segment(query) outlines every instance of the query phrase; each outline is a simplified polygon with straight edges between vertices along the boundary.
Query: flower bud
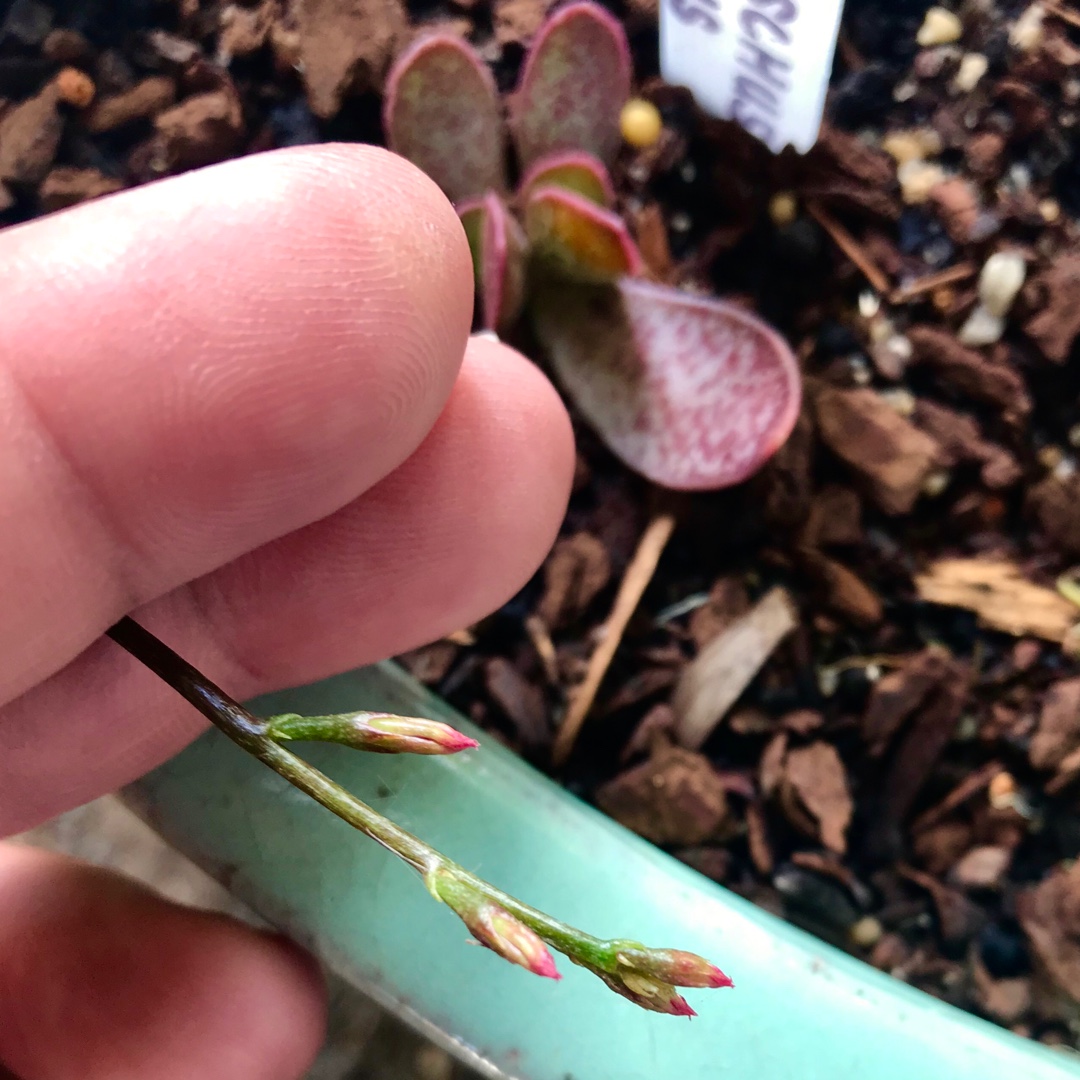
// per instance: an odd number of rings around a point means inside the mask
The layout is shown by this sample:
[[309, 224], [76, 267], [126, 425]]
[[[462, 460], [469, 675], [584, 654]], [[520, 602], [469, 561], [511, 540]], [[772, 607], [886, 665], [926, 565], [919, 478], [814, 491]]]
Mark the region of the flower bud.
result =
[[333, 742], [374, 753], [409, 753], [426, 755], [449, 754], [477, 747], [476, 741], [446, 724], [425, 718], [405, 717], [387, 713], [357, 712], [317, 717], [307, 717], [289, 714], [269, 718], [266, 722], [266, 736], [278, 741], [291, 740]]
[[481, 894], [474, 885], [438, 869], [426, 879], [427, 888], [439, 900], [446, 903], [463, 921], [478, 943], [490, 949], [507, 960], [535, 974], [557, 980], [561, 978], [552, 956], [544, 942], [538, 935], [500, 905]]
[[680, 950], [664, 949], [647, 949], [639, 947], [628, 947], [619, 950], [616, 957], [621, 969], [631, 973], [654, 977], [675, 986], [703, 988], [726, 988], [734, 985], [731, 979], [717, 967], [696, 954]]

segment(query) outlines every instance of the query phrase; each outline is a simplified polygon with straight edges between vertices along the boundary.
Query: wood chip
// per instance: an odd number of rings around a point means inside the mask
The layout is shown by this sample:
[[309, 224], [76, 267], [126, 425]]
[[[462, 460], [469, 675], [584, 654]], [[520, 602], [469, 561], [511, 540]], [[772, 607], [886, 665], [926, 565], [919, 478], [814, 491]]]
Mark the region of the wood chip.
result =
[[830, 850], [842, 855], [846, 850], [846, 832], [852, 818], [854, 806], [847, 782], [845, 769], [837, 751], [831, 744], [818, 740], [808, 746], [790, 751], [787, 756], [784, 771], [784, 783], [789, 785], [807, 811], [817, 820], [821, 843]]
[[913, 509], [927, 478], [934, 468], [938, 454], [938, 445], [934, 440], [900, 415], [880, 394], [870, 389], [844, 390], [825, 386], [815, 396], [815, 406], [822, 439], [833, 451], [866, 480], [871, 496], [887, 514], [903, 514]]
[[545, 562], [543, 570], [545, 588], [536, 613], [548, 627], [557, 630], [569, 624], [581, 616], [599, 593], [610, 582], [611, 566], [607, 548], [599, 538], [587, 532], [579, 532], [558, 541]]
[[699, 754], [677, 747], [672, 747], [659, 753], [649, 761], [620, 775], [597, 790], [596, 799], [599, 807], [626, 827], [657, 844], [694, 845], [704, 843], [716, 833], [727, 812], [726, 798], [723, 783], [707, 760]]
[[1073, 752], [1080, 747], [1080, 677], [1057, 681], [1047, 692], [1044, 698], [1036, 731], [1030, 742], [1029, 753], [1031, 764], [1038, 769], [1056, 769]]
[[1019, 637], [1032, 636], [1060, 644], [1078, 620], [1078, 609], [1055, 590], [1029, 582], [1015, 564], [1009, 561], [959, 558], [940, 560], [914, 579], [919, 598], [932, 603], [961, 608], [976, 613], [984, 626]]
[[779, 644], [798, 624], [794, 602], [785, 589], [778, 587], [770, 591], [747, 613], [735, 621], [715, 639], [683, 670], [673, 698], [677, 719], [677, 736], [681, 744], [696, 749], [703, 744]]

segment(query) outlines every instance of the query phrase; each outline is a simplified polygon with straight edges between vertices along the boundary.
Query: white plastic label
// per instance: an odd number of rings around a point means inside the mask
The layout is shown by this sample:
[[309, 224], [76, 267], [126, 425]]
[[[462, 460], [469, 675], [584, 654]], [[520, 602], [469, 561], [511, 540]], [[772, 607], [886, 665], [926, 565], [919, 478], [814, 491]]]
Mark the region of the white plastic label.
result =
[[818, 137], [844, 0], [661, 0], [660, 57], [662, 74], [668, 83], [687, 87], [704, 110], [715, 116], [735, 121], [777, 153], [790, 143], [802, 154], [809, 150]]

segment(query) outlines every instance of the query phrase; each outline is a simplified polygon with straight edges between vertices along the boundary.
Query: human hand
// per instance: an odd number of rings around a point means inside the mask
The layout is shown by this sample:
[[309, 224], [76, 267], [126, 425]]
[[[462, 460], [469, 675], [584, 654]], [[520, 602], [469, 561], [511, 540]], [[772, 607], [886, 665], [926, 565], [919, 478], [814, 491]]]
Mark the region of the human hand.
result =
[[[0, 233], [0, 836], [9, 835], [127, 782], [181, 749], [203, 729], [200, 715], [101, 634], [128, 611], [236, 697], [309, 681], [413, 647], [474, 621], [514, 593], [552, 542], [568, 492], [573, 458], [569, 424], [556, 394], [537, 369], [501, 344], [468, 338], [472, 301], [470, 256], [455, 215], [435, 186], [411, 166], [378, 150], [356, 146], [307, 148], [251, 157], [155, 184]], [[216, 1080], [288, 1080], [302, 1073], [322, 1038], [323, 994], [312, 963], [289, 945], [219, 917], [180, 909], [106, 873], [28, 848], [0, 844], [0, 1060], [22, 1080]]]

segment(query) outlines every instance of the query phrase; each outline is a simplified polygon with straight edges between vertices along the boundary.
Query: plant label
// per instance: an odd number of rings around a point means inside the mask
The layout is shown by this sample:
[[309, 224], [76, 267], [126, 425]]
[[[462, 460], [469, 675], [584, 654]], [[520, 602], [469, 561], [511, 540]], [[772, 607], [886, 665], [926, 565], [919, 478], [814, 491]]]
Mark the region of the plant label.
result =
[[662, 0], [660, 23], [660, 58], [663, 77], [670, 83], [687, 87], [703, 109], [715, 116], [735, 121], [777, 153], [789, 144], [802, 154], [811, 148], [818, 137], [844, 0]]

